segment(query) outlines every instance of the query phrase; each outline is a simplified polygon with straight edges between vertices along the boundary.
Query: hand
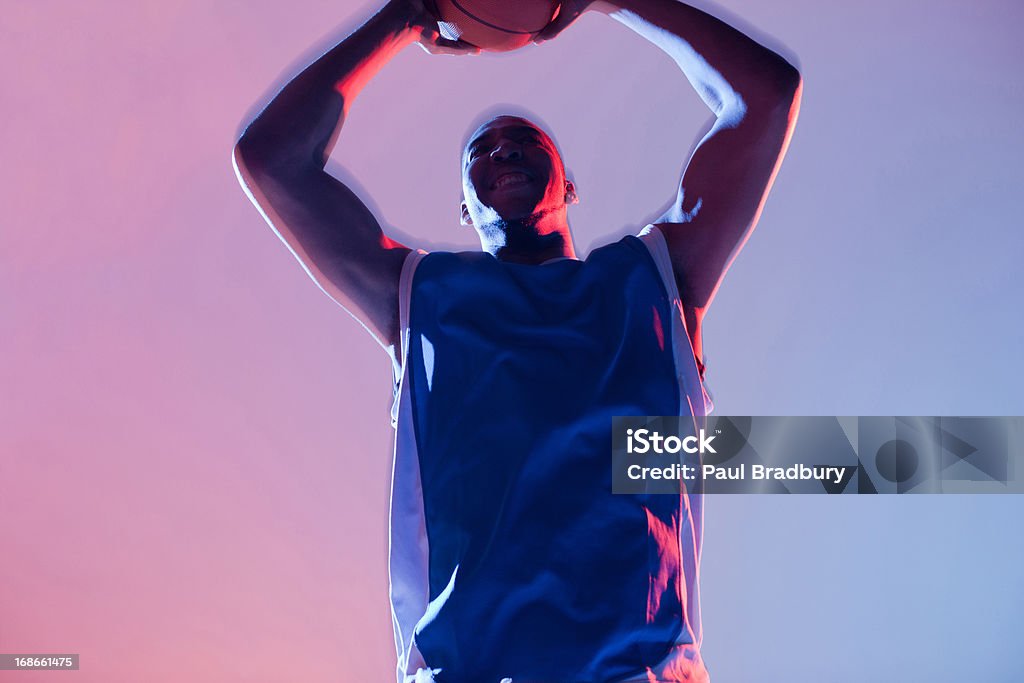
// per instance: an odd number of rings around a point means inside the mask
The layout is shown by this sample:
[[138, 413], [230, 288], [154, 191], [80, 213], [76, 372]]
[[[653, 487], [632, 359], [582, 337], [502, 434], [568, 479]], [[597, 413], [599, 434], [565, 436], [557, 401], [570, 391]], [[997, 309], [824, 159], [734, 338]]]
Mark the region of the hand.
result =
[[436, 23], [432, 26], [424, 27], [417, 42], [423, 50], [430, 54], [465, 55], [477, 55], [481, 53], [480, 48], [460, 40], [452, 40], [444, 38], [439, 32]]
[[554, 38], [576, 21], [583, 13], [589, 10], [596, 0], [564, 0], [561, 4], [557, 17], [536, 35], [533, 40], [536, 45]]
[[454, 55], [477, 54], [481, 52], [480, 48], [460, 40], [448, 40], [439, 33], [434, 4], [431, 0], [391, 0], [401, 5], [408, 14], [411, 27], [417, 32], [417, 42], [424, 51], [430, 54], [443, 54]]

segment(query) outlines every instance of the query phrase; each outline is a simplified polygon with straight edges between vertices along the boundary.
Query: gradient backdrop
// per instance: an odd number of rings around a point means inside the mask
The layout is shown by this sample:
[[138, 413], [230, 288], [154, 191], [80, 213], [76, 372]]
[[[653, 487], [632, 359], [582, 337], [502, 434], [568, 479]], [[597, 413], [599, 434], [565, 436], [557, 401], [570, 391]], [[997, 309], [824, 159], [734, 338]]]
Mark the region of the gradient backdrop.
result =
[[[81, 672], [0, 674], [0, 681], [390, 681], [394, 659], [386, 581], [386, 509], [390, 467], [390, 364], [368, 335], [310, 282], [242, 194], [229, 163], [234, 137], [246, 113], [318, 46], [370, 15], [374, 4], [347, 0], [4, 1], [0, 33], [0, 652], [80, 652]], [[720, 414], [1024, 415], [1020, 262], [1024, 249], [1021, 210], [1023, 6], [1018, 0], [859, 2], [730, 0], [718, 9], [800, 64], [806, 81], [801, 122], [760, 225], [721, 290], [705, 326], [709, 380]], [[721, 497], [708, 500], [703, 576], [705, 655], [715, 682], [1012, 681], [1021, 679], [1019, 635], [1024, 629], [1022, 497]], [[451, 59], [407, 49], [362, 93], [335, 153], [333, 171], [350, 180], [395, 234], [417, 247], [475, 248], [474, 233], [457, 225], [459, 144], [481, 112], [506, 102], [533, 112], [555, 132], [583, 197], [571, 215], [581, 252], [639, 227], [670, 199], [683, 161], [709, 115], [680, 73], [659, 51], [605, 17], [589, 16], [553, 43], [509, 55]]]

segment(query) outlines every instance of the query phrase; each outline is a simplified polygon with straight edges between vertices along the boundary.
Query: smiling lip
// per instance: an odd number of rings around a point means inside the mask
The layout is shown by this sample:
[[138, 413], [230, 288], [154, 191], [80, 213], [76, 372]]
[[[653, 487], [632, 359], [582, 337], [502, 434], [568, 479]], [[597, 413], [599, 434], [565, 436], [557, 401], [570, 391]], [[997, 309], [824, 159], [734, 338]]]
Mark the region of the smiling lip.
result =
[[504, 187], [524, 185], [529, 183], [532, 179], [526, 173], [520, 172], [507, 172], [498, 177], [492, 185], [490, 189], [500, 189]]

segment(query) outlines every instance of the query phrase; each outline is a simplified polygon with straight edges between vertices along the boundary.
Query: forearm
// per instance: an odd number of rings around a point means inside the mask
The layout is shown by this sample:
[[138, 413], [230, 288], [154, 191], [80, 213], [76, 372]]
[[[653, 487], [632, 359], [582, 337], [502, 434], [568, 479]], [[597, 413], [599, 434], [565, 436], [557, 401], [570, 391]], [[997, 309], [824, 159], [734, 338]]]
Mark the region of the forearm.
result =
[[677, 63], [703, 100], [717, 116], [741, 116], [750, 107], [771, 107], [791, 96], [799, 84], [799, 73], [780, 56], [724, 22], [700, 10], [676, 0], [598, 0], [592, 8], [607, 14], [662, 49]]
[[393, 0], [353, 33], [315, 61], [288, 83], [247, 126], [239, 140], [239, 149], [247, 152], [248, 162], [271, 166], [303, 167], [311, 163], [321, 168], [325, 165], [334, 141], [355, 98], [370, 79], [396, 54], [404, 47], [418, 39], [422, 30], [407, 3]]

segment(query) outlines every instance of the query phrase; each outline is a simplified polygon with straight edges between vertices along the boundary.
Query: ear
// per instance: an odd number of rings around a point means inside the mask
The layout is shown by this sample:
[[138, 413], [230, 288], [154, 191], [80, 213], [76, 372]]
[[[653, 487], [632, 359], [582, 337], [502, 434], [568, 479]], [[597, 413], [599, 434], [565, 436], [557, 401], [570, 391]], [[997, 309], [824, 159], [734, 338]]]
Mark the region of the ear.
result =
[[469, 212], [468, 207], [466, 202], [461, 202], [461, 219], [460, 221], [462, 225], [473, 225], [472, 220]]
[[579, 204], [579, 198], [574, 184], [572, 181], [566, 180], [565, 188], [565, 199], [566, 205]]

